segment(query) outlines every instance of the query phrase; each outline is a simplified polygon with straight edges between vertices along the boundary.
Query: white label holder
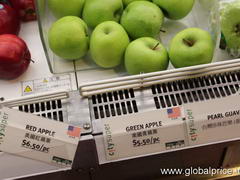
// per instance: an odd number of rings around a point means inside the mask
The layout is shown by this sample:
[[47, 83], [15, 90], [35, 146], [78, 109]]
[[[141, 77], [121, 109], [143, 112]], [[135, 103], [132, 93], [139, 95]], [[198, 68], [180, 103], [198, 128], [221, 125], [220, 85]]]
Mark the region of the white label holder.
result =
[[106, 158], [108, 161], [112, 161], [146, 155], [172, 151], [197, 146], [225, 141], [240, 138], [240, 98], [239, 94], [234, 96], [229, 96], [224, 98], [195, 103], [185, 104], [180, 107], [176, 107], [129, 115], [124, 117], [116, 117], [103, 119], [103, 130]]
[[0, 111], [0, 151], [32, 159], [37, 160], [48, 163], [52, 165], [63, 167], [71, 167], [72, 165], [78, 144], [81, 132], [81, 128], [58, 122], [39, 117], [35, 115], [25, 113], [4, 107]]

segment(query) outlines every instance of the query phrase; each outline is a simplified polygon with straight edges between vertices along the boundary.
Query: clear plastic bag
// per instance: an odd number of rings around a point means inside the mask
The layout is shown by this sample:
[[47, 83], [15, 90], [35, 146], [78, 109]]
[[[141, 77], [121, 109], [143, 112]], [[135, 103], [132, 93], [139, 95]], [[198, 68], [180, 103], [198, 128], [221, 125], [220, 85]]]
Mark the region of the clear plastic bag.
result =
[[[240, 57], [240, 0], [220, 0], [220, 8], [221, 34], [220, 49], [226, 50], [232, 58], [238, 58]], [[239, 24], [234, 27], [234, 22], [232, 22], [231, 18], [232, 16], [235, 22], [235, 17], [238, 18], [239, 18]], [[234, 16], [233, 14], [235, 13], [232, 11], [234, 11], [239, 10], [239, 16]], [[239, 40], [238, 38], [235, 33], [239, 33]], [[233, 23], [233, 26], [231, 26], [231, 23]], [[232, 30], [232, 34], [228, 34], [231, 32]]]

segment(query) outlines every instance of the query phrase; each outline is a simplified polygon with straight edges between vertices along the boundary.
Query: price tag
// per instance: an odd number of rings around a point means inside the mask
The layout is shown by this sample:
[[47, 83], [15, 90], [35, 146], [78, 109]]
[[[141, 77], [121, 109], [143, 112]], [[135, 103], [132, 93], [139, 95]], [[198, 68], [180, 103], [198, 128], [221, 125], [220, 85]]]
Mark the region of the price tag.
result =
[[113, 160], [146, 154], [154, 153], [183, 147], [185, 146], [186, 139], [184, 122], [182, 120], [182, 110], [179, 106], [175, 108], [162, 111], [154, 111], [142, 113], [134, 114], [123, 117], [117, 117], [110, 119], [104, 119], [104, 137], [106, 152], [106, 156], [108, 160]]
[[71, 166], [74, 158], [80, 136], [81, 130], [79, 127], [70, 126], [70, 125], [39, 117], [34, 115], [21, 112], [17, 111], [7, 108], [2, 108], [0, 111], [0, 151], [10, 153], [16, 155], [25, 157], [63, 167], [67, 167]]
[[207, 144], [239, 138], [240, 124], [240, 96], [232, 96], [223, 98], [196, 103], [186, 104], [181, 107], [176, 107], [168, 109], [157, 110], [153, 111], [112, 118], [103, 119], [103, 128], [106, 156], [107, 160], [114, 160], [128, 158], [155, 153], [166, 152], [172, 150], [181, 148]]
[[239, 134], [240, 128], [240, 96], [230, 96], [228, 97], [199, 103], [189, 104], [184, 105], [187, 126], [189, 141], [189, 145], [199, 145], [208, 143], [212, 143], [237, 138], [239, 138], [240, 132]]

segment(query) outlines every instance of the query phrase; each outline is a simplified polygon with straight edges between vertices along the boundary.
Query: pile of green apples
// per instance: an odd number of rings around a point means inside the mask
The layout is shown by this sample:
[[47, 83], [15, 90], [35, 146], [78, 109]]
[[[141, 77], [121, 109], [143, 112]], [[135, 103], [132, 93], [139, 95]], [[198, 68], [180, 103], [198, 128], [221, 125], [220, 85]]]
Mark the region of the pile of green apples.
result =
[[67, 60], [74, 60], [82, 58], [90, 51], [91, 56], [95, 63], [103, 68], [113, 68], [118, 66], [123, 63], [127, 71], [130, 75], [165, 70], [169, 67], [169, 59], [175, 68], [179, 68], [184, 67], [208, 63], [212, 61], [214, 50], [214, 46], [210, 34], [206, 31], [195, 27], [186, 29], [178, 33], [172, 40], [169, 48], [165, 48], [159, 40], [159, 36], [165, 17], [172, 20], [178, 20], [183, 18], [190, 13], [194, 4], [194, 0], [100, 0], [48, 0], [48, 5], [53, 14], [58, 20], [52, 24], [48, 35], [50, 49], [58, 56]]

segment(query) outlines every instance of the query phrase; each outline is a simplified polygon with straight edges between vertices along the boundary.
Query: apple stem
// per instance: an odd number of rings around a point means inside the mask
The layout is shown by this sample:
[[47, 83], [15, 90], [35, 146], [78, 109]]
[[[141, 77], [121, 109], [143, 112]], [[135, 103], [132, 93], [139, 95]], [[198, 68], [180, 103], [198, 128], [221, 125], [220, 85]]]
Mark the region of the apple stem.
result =
[[159, 41], [154, 47], [153, 50], [157, 50], [155, 49], [160, 45]]
[[35, 61], [31, 59], [29, 60], [33, 63], [35, 63]]
[[166, 31], [161, 29], [160, 32], [166, 33]]
[[191, 47], [194, 45], [194, 42], [190, 40], [184, 39], [183, 38], [183, 42], [187, 45]]

